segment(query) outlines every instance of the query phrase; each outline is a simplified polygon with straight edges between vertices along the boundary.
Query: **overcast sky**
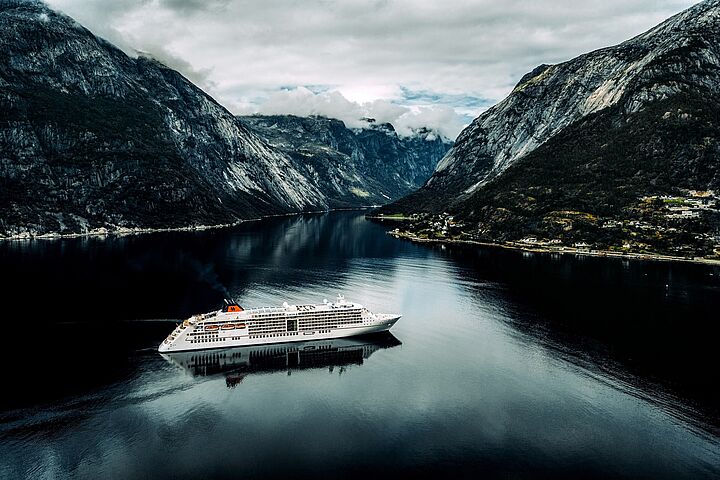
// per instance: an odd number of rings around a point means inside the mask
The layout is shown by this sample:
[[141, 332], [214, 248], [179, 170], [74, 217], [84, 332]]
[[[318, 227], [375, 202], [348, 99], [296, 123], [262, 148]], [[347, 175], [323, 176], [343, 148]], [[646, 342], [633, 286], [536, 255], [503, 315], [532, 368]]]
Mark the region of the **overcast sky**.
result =
[[381, 121], [392, 121], [403, 133], [425, 124], [452, 138], [476, 115], [508, 94], [523, 74], [542, 63], [557, 63], [597, 48], [615, 44], [640, 33], [697, 2], [688, 0], [315, 0], [46, 0], [49, 5], [69, 15], [131, 54], [137, 50], [147, 52], [186, 75], [235, 113], [267, 113], [322, 114], [337, 117], [352, 125], [362, 116], [372, 116]]

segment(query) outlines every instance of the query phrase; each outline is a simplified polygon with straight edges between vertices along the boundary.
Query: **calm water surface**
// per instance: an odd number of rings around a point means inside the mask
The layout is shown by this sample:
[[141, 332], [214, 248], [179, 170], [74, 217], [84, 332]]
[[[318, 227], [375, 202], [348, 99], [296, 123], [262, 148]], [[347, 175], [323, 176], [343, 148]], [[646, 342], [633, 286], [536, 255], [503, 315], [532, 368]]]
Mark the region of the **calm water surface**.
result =
[[[427, 248], [389, 238], [382, 226], [366, 222], [359, 211], [268, 220], [223, 231], [143, 235], [138, 237], [0, 243], [4, 345], [1, 353], [3, 386], [0, 401], [0, 478], [162, 478], [209, 477], [256, 478], [479, 477], [540, 477], [717, 478], [720, 474], [720, 407], [717, 348], [720, 271], [717, 267], [526, 254], [489, 249]], [[217, 308], [223, 296], [230, 295], [246, 306], [319, 301], [340, 293], [379, 312], [401, 312], [404, 316], [390, 334], [338, 342], [310, 343], [253, 352], [241, 349], [162, 357], [155, 348], [180, 318]]]

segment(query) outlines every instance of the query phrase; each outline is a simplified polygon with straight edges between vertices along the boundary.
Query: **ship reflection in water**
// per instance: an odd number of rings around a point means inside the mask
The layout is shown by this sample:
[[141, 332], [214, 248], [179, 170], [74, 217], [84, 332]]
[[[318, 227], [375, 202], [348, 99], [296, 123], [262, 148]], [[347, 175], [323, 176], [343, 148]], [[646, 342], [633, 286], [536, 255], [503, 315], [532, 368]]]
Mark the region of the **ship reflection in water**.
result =
[[391, 348], [401, 345], [400, 341], [389, 332], [354, 337], [279, 344], [271, 344], [199, 351], [178, 352], [161, 354], [165, 359], [185, 370], [195, 377], [225, 375], [227, 388], [235, 388], [249, 375], [255, 373], [269, 373], [287, 370], [289, 376], [295, 370], [328, 368], [331, 372], [338, 366], [343, 373], [345, 367], [352, 365], [360, 365], [378, 350]]

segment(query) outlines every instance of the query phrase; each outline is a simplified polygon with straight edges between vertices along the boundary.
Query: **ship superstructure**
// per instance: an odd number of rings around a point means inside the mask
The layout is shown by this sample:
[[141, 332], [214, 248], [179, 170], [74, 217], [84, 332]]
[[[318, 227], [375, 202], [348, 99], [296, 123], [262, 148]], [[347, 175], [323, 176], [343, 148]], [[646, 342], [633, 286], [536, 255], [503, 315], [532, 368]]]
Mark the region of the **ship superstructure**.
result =
[[321, 304], [291, 305], [286, 303], [279, 307], [265, 307], [245, 309], [233, 301], [227, 299], [222, 309], [210, 313], [195, 315], [179, 324], [157, 349], [161, 352], [169, 352], [256, 345], [346, 337], [389, 330], [401, 316], [396, 314], [374, 314], [362, 305], [346, 301], [340, 294], [336, 302], [325, 301]]

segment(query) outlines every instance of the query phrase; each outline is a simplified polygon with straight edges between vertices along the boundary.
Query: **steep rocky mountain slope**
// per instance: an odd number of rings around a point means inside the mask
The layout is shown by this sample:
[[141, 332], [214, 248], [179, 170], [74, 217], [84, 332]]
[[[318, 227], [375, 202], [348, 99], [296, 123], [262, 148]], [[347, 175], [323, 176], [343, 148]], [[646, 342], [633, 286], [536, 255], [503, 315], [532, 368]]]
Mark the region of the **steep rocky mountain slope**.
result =
[[142, 227], [172, 227], [197, 224], [223, 223], [265, 214], [327, 207], [324, 194], [292, 167], [290, 159], [244, 128], [233, 115], [178, 73], [149, 58], [131, 58], [64, 15], [50, 10], [40, 2], [1, 1], [0, 6], [0, 234], [59, 232], [80, 232], [95, 228]]
[[[250, 127], [177, 72], [148, 57], [132, 58], [72, 20], [35, 0], [0, 0], [0, 236], [54, 233], [81, 233], [100, 229], [169, 228], [227, 223], [265, 215], [383, 203], [406, 193], [427, 179], [433, 168], [425, 159], [425, 151], [433, 151], [435, 163], [445, 152], [438, 142], [401, 141], [391, 132], [348, 133], [361, 148], [349, 147], [342, 154], [317, 150], [319, 157], [300, 155], [291, 148], [275, 148], [256, 132], [269, 129]], [[339, 131], [345, 129], [336, 121], [333, 128]], [[394, 177], [398, 186], [389, 185]], [[351, 158], [350, 166], [341, 164]]]
[[329, 205], [336, 208], [358, 205], [380, 205], [399, 198], [417, 189], [430, 177], [438, 162], [450, 148], [451, 143], [424, 129], [409, 137], [399, 137], [391, 124], [371, 124], [373, 128], [356, 130], [348, 129], [342, 121], [323, 117], [299, 117], [288, 115], [238, 117], [248, 128], [267, 140], [271, 145], [291, 157], [295, 166], [305, 177], [310, 178], [327, 197]]
[[[720, 189], [720, 1], [705, 1], [675, 16], [647, 32], [616, 46], [602, 49], [558, 65], [543, 65], [526, 75], [507, 98], [475, 120], [461, 135], [423, 188], [384, 210], [388, 212], [451, 212], [470, 225], [468, 232], [484, 240], [505, 241], [534, 236], [563, 243], [586, 242], [606, 248], [622, 245], [648, 250], [671, 250], [690, 245], [689, 251], [710, 252], [718, 240], [717, 211], [711, 208]], [[629, 224], [644, 226], [644, 233], [627, 228]], [[708, 207], [694, 212], [692, 205]]]

